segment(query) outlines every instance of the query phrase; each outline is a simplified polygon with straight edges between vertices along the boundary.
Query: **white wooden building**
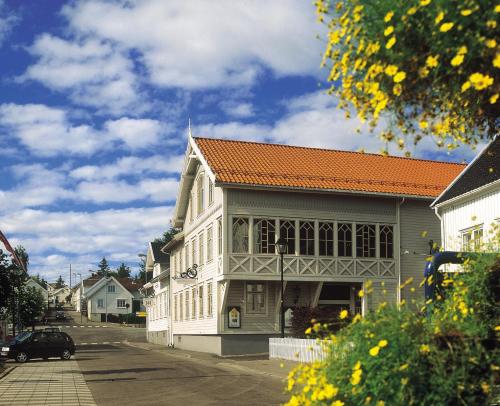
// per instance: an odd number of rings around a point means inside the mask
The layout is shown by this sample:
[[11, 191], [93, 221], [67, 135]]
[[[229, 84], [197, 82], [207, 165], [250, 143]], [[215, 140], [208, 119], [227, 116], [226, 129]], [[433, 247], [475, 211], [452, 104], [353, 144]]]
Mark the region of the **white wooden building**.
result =
[[[257, 143], [188, 137], [188, 143], [172, 225], [183, 229], [163, 250], [170, 254], [171, 306], [173, 342], [176, 347], [219, 354], [263, 353], [268, 351], [268, 338], [279, 334], [280, 290], [279, 256], [275, 253], [275, 242], [280, 236], [287, 240], [287, 252], [284, 256], [285, 306], [326, 306], [338, 310], [345, 308], [352, 313], [368, 311], [382, 301], [396, 302], [407, 295], [409, 291], [400, 292], [398, 285], [411, 276], [421, 281], [430, 241], [440, 242], [440, 225], [428, 206], [462, 170], [463, 165], [360, 153]], [[374, 293], [362, 299], [356, 294], [368, 280], [373, 281]], [[194, 279], [180, 275], [197, 264], [197, 275]], [[424, 295], [417, 287], [416, 295]]]
[[148, 341], [156, 344], [171, 345], [173, 341], [171, 324], [170, 309], [170, 285], [169, 256], [161, 251], [163, 244], [159, 243], [149, 242], [146, 258], [146, 272], [153, 272], [153, 276], [152, 280], [145, 284], [142, 290], [145, 294], [146, 312], [147, 312], [146, 327]]
[[450, 251], [474, 251], [483, 248], [487, 250], [498, 249], [499, 247], [490, 246], [493, 240], [498, 237], [500, 222], [500, 136], [487, 145], [482, 151], [439, 196], [432, 204], [436, 214], [441, 221], [444, 249]]

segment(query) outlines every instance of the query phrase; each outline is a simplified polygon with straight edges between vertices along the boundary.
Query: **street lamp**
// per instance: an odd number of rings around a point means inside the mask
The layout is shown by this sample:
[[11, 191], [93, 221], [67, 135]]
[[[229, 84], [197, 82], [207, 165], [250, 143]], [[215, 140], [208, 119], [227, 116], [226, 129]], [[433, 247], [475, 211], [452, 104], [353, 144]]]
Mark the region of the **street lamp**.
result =
[[284, 310], [284, 290], [283, 267], [283, 256], [287, 249], [287, 242], [284, 238], [280, 237], [276, 242], [277, 250], [280, 256], [280, 264], [281, 286], [281, 293], [280, 314], [281, 334], [281, 338], [284, 338], [285, 319]]

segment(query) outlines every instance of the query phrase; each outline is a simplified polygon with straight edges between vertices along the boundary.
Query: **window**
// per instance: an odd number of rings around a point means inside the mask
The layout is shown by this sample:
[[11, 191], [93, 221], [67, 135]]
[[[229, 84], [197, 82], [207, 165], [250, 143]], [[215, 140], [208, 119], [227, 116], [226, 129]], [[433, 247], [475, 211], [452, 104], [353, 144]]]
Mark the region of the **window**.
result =
[[193, 203], [194, 205], [193, 193], [190, 194], [189, 203], [189, 221], [192, 222], [193, 220]]
[[210, 226], [207, 230], [207, 262], [211, 261], [213, 258], [213, 228], [211, 227]]
[[393, 226], [387, 225], [380, 225], [379, 230], [379, 238], [380, 258], [393, 258]]
[[295, 255], [295, 226], [294, 221], [282, 220], [280, 223], [280, 237], [284, 239], [287, 243], [286, 254]]
[[233, 229], [232, 250], [233, 253], [248, 253], [248, 218], [233, 218], [233, 224], [232, 231]]
[[264, 284], [260, 283], [254, 283], [246, 282], [246, 313], [253, 314], [263, 314], [266, 312], [265, 295], [265, 288]]
[[319, 256], [334, 256], [334, 227], [333, 223], [319, 223]]
[[198, 291], [198, 309], [199, 317], [202, 318], [204, 314], [204, 293], [203, 286], [199, 286]]
[[184, 253], [183, 252], [183, 248], [181, 248], [179, 252], [179, 265], [178, 269], [177, 276], [180, 275], [181, 272], [183, 272], [183, 257]]
[[185, 320], [189, 320], [189, 304], [190, 306], [189, 299], [189, 291], [186, 291], [185, 294]]
[[196, 264], [196, 238], [191, 241], [191, 265]]
[[254, 247], [255, 253], [275, 254], [275, 242], [276, 238], [275, 233], [275, 220], [259, 219], [254, 220], [254, 238], [255, 242]]
[[222, 227], [222, 220], [220, 217], [217, 221], [218, 229], [218, 240], [217, 244], [218, 248], [218, 255], [222, 255], [222, 234], [223, 236]]
[[309, 221], [301, 221], [299, 226], [300, 234], [300, 255], [314, 255], [314, 223]]
[[214, 199], [214, 186], [213, 182], [209, 179], [208, 182], [209, 182], [208, 197], [208, 204], [210, 205], [213, 203]]
[[179, 300], [179, 311], [180, 313], [179, 320], [181, 320], [182, 322], [184, 314], [183, 309], [183, 293], [180, 293]]
[[116, 306], [118, 308], [126, 308], [126, 299], [117, 299]]
[[480, 249], [483, 241], [483, 228], [481, 227], [479, 228], [471, 229], [462, 231], [462, 251], [476, 251]]
[[[189, 244], [188, 242], [185, 246], [184, 250], [185, 258], [185, 267], [188, 268], [189, 266], [189, 252], [190, 252], [189, 248]], [[183, 270], [180, 271], [183, 272]]]
[[207, 285], [207, 312], [208, 316], [212, 316], [213, 314], [213, 304], [212, 300], [213, 292], [212, 293], [213, 287], [212, 282], [209, 282]]
[[339, 223], [338, 226], [337, 239], [338, 237], [338, 257], [352, 257], [352, 225], [345, 223]]
[[174, 321], [177, 321], [178, 319], [178, 299], [177, 295], [174, 295]]
[[102, 299], [98, 299], [97, 302], [97, 307], [99, 308], [103, 308], [104, 306], [104, 300]]
[[107, 288], [107, 292], [110, 293], [115, 293], [115, 286], [113, 285], [108, 285]]
[[376, 257], [375, 238], [375, 226], [367, 224], [356, 224], [356, 253], [357, 257]]
[[194, 287], [191, 291], [191, 318], [194, 319], [196, 318], [196, 290]]
[[202, 232], [198, 237], [198, 248], [199, 260], [198, 264], [201, 265], [204, 263], [204, 237]]
[[197, 183], [197, 215], [199, 215], [203, 212], [204, 208], [204, 175], [205, 174], [201, 173], [198, 178]]

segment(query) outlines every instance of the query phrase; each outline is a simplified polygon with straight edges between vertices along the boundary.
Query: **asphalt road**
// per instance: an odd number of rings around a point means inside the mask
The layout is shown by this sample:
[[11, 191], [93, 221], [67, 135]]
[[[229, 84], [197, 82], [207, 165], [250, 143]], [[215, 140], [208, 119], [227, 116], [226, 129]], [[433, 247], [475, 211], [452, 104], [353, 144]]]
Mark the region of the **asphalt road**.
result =
[[78, 318], [68, 326], [61, 326], [63, 331], [70, 333], [77, 345], [76, 359], [89, 388], [97, 404], [102, 406], [125, 405], [181, 405], [185, 404], [206, 405], [277, 405], [286, 402], [287, 398], [283, 393], [284, 384], [279, 378], [236, 367], [218, 358], [204, 359], [196, 359], [184, 358], [164, 352], [151, 351], [124, 344], [128, 342], [146, 342], [145, 330], [127, 327], [118, 327], [103, 323], [85, 323], [81, 327]]

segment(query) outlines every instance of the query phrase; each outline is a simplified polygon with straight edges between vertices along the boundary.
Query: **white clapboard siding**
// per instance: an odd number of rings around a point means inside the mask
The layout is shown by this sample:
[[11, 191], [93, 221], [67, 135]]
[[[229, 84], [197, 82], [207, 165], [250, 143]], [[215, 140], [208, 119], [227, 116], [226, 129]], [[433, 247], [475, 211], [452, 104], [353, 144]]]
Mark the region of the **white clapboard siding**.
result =
[[282, 359], [307, 363], [325, 360], [328, 354], [327, 347], [329, 343], [328, 341], [322, 342], [312, 339], [284, 338], [269, 338], [269, 359]]

